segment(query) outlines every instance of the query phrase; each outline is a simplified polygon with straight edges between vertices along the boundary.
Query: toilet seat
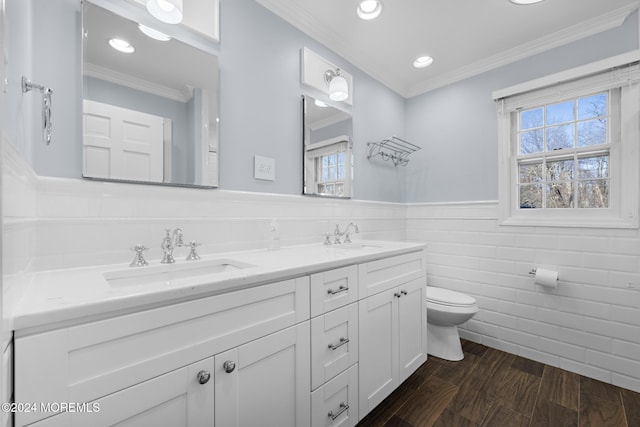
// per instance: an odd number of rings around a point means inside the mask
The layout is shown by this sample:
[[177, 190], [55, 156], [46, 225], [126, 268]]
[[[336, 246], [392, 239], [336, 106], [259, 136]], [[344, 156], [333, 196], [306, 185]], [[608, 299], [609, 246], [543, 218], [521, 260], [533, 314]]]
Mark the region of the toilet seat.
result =
[[454, 307], [468, 307], [476, 305], [476, 300], [470, 296], [459, 292], [447, 289], [429, 286], [426, 286], [426, 300], [430, 303]]

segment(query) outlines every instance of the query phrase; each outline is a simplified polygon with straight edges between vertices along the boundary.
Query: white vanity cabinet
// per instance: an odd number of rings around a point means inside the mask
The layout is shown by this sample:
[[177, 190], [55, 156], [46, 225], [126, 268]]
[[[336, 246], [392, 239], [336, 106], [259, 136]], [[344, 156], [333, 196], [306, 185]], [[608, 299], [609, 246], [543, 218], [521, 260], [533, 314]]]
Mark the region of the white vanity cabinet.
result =
[[[217, 398], [232, 399], [250, 401], [249, 388], [263, 395], [251, 397], [255, 400], [274, 398], [270, 394], [278, 381], [295, 378], [296, 382], [277, 385], [287, 393], [278, 397], [278, 411], [284, 399], [293, 409], [305, 401], [307, 425], [310, 417], [309, 410], [309, 277], [302, 277], [149, 310], [30, 335], [15, 334], [15, 401], [24, 403], [97, 402], [120, 402], [134, 414], [145, 409], [147, 399], [161, 392], [159, 384], [166, 388], [168, 400], [207, 400], [206, 408], [218, 407]], [[198, 387], [199, 362], [213, 357], [211, 379], [203, 386], [219, 388], [217, 382], [237, 377], [237, 386], [232, 397], [216, 395], [214, 401]], [[53, 412], [17, 412], [15, 419], [17, 427], [24, 426], [51, 416], [46, 425], [76, 425], [63, 420], [66, 416], [73, 421], [78, 413], [56, 415], [55, 407]], [[107, 407], [101, 407], [100, 415], [107, 421], [93, 423], [92, 413], [77, 418], [92, 420], [80, 425], [112, 425]], [[172, 426], [198, 426], [201, 413], [197, 415]], [[220, 367], [228, 359], [235, 363], [235, 374], [229, 375]], [[250, 384], [275, 377], [279, 379], [275, 383], [266, 381], [260, 390]], [[199, 392], [190, 397], [187, 392], [192, 385]], [[263, 352], [266, 347], [279, 353]], [[286, 425], [298, 426], [297, 419]], [[307, 395], [304, 401], [299, 401], [299, 396]], [[141, 423], [132, 425], [165, 425]], [[148, 405], [157, 406], [152, 399]]]
[[393, 391], [427, 359], [426, 324], [426, 259], [422, 251], [367, 263], [360, 265], [360, 291], [368, 296], [359, 301], [359, 342], [360, 346], [359, 375], [359, 406], [361, 419]]
[[[76, 318], [57, 325], [41, 325], [14, 332], [14, 402], [50, 405], [49, 411], [16, 412], [16, 427], [122, 426], [231, 427], [258, 426], [299, 427], [352, 427], [426, 360], [426, 258], [421, 246], [407, 244], [400, 252], [372, 254], [338, 262], [331, 258], [334, 268], [298, 268], [291, 279], [253, 285], [248, 277], [246, 288], [166, 305], [106, 313], [93, 313], [91, 318]], [[286, 277], [287, 270], [269, 277], [271, 281]], [[66, 410], [59, 405], [77, 405]]]

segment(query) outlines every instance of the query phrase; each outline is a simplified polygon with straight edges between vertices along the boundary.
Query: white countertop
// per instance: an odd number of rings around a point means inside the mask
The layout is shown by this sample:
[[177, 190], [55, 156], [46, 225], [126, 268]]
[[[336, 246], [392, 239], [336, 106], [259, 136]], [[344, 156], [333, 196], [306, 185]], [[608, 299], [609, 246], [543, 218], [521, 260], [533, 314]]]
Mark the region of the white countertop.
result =
[[[421, 250], [425, 245], [417, 243], [378, 241], [358, 241], [351, 244], [325, 246], [321, 244], [285, 247], [275, 251], [260, 250], [218, 254], [204, 256], [198, 261], [186, 261], [179, 259], [169, 266], [160, 264], [159, 260], [149, 260], [149, 267], [130, 267], [126, 264], [106, 265], [95, 267], [46, 271], [29, 274], [21, 285], [27, 287], [13, 308], [9, 321], [15, 331], [44, 327], [60, 322], [79, 322], [89, 318], [112, 315], [137, 309], [143, 309], [253, 286], [389, 256]], [[105, 278], [104, 273], [137, 269], [151, 272], [159, 268], [180, 268], [186, 264], [193, 265], [214, 260], [228, 260], [251, 265], [244, 268], [140, 285], [111, 286]]]

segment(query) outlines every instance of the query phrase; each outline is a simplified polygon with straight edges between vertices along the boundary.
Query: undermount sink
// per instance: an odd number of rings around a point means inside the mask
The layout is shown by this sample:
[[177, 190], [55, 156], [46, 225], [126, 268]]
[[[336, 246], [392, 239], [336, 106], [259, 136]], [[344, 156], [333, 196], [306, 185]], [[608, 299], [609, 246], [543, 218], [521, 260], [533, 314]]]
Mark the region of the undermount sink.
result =
[[103, 275], [110, 286], [115, 287], [134, 286], [156, 284], [160, 284], [171, 285], [172, 281], [202, 277], [253, 267], [253, 265], [230, 259], [218, 259], [216, 260], [195, 261], [186, 263], [166, 264], [155, 266], [135, 268], [105, 272]]

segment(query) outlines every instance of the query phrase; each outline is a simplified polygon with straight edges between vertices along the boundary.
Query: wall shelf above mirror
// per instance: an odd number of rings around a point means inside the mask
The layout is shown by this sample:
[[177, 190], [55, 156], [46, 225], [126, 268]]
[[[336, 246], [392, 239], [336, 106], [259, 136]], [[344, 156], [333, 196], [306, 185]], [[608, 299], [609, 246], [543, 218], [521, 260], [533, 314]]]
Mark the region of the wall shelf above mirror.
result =
[[[163, 34], [168, 26], [146, 15], [142, 6], [124, 0], [120, 2], [85, 1], [83, 5], [82, 58], [83, 97], [82, 144], [83, 174], [84, 178], [130, 182], [203, 187], [218, 187], [218, 58], [211, 53], [211, 49], [202, 50], [203, 40], [200, 33], [194, 35], [195, 47], [184, 41], [185, 37], [172, 37], [171, 35], [188, 33], [191, 29], [180, 24], [175, 31], [169, 28], [164, 39], [145, 34], [139, 23]], [[125, 40], [135, 49], [131, 54], [117, 51], [107, 43], [113, 38]], [[184, 1], [186, 19], [188, 8], [197, 3]]]
[[329, 105], [308, 95], [302, 95], [303, 113], [303, 165], [304, 171], [303, 194], [329, 197], [350, 198], [352, 193], [353, 158], [352, 151], [352, 118], [350, 114]]

